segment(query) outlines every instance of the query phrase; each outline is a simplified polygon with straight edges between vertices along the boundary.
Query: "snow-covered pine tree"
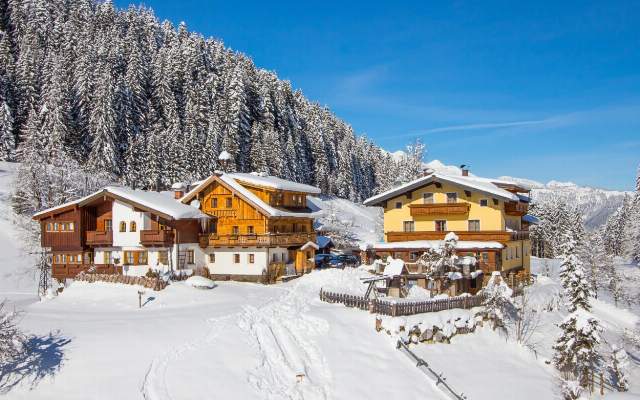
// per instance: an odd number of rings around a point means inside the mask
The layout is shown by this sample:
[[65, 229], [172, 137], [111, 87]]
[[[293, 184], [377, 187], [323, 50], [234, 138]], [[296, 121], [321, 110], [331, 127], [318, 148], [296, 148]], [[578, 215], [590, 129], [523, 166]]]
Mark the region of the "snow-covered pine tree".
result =
[[579, 308], [589, 311], [591, 307], [588, 300], [591, 296], [591, 287], [584, 270], [583, 265], [576, 252], [576, 243], [571, 235], [565, 235], [565, 243], [563, 247], [563, 257], [559, 276], [565, 291], [567, 309], [572, 312]]
[[5, 99], [0, 98], [0, 161], [10, 161], [14, 159], [15, 155], [15, 139], [13, 131], [13, 118], [10, 107]]
[[629, 387], [629, 383], [626, 374], [626, 370], [628, 366], [628, 355], [623, 345], [613, 345], [609, 363], [609, 367], [612, 379], [617, 390], [622, 392], [624, 391], [628, 391]]
[[565, 380], [577, 380], [583, 388], [588, 385], [590, 373], [594, 371], [600, 363], [601, 359], [598, 349], [601, 339], [602, 329], [597, 319], [584, 309], [579, 309], [566, 317], [560, 325], [562, 332], [561, 336], [557, 340], [553, 347], [555, 353], [553, 359], [554, 364], [561, 373]]

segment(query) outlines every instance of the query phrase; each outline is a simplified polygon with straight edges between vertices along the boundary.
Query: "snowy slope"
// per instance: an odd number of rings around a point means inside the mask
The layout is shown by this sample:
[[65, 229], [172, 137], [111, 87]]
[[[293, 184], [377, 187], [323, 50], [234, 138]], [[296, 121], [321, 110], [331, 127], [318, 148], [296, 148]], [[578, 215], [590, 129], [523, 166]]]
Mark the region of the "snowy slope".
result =
[[10, 205], [10, 198], [13, 187], [17, 163], [0, 162], [0, 300], [5, 298], [15, 302], [36, 301], [37, 277], [34, 271], [35, 256], [28, 254], [32, 249], [23, 249], [23, 239], [20, 234], [18, 223]]
[[341, 244], [347, 246], [358, 246], [363, 243], [375, 243], [382, 240], [382, 210], [378, 207], [367, 207], [351, 201], [333, 196], [320, 195], [315, 197], [309, 196], [309, 200], [322, 210], [321, 216], [316, 219], [315, 228], [325, 234], [332, 237], [336, 245], [340, 247]]

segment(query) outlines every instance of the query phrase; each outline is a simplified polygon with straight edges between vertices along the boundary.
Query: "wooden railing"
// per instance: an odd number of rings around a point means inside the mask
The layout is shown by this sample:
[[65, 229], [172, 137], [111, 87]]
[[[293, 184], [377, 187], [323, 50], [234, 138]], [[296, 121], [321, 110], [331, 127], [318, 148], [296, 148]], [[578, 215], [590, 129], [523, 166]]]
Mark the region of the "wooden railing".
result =
[[[507, 231], [456, 231], [455, 233], [460, 241], [491, 241], [506, 242], [511, 240], [511, 233]], [[387, 232], [387, 242], [409, 241], [418, 240], [443, 240], [444, 238], [450, 231], [443, 231], [439, 232], [435, 231], [417, 231], [415, 232]]]
[[111, 246], [113, 243], [113, 231], [87, 231], [86, 234], [86, 241], [85, 241], [88, 246]]
[[470, 209], [470, 203], [434, 203], [430, 204], [409, 204], [410, 212], [411, 216], [426, 216], [431, 215], [454, 214], [467, 214]]
[[528, 211], [528, 205], [527, 203], [517, 202], [507, 202], [509, 203], [505, 203], [505, 213], [508, 215], [520, 216], [525, 215]]
[[174, 234], [173, 230], [140, 230], [140, 243], [144, 246], [169, 246], [173, 244]]
[[283, 233], [281, 234], [264, 234], [260, 235], [254, 234], [232, 235], [201, 234], [199, 238], [200, 246], [204, 248], [210, 246], [235, 246], [239, 245], [256, 246], [289, 246], [302, 245], [310, 241], [315, 242], [316, 237], [315, 233]]
[[331, 303], [340, 303], [350, 307], [354, 307], [359, 309], [390, 316], [404, 316], [422, 313], [435, 312], [457, 308], [466, 309], [482, 305], [484, 299], [484, 295], [448, 297], [450, 298], [419, 301], [393, 301], [385, 299], [367, 299], [363, 296], [352, 295], [330, 292], [326, 292], [320, 289], [320, 300]]
[[82, 272], [92, 271], [93, 273], [102, 274], [122, 274], [122, 267], [109, 264], [52, 264], [52, 276], [58, 279], [73, 278]]
[[222, 218], [236, 218], [237, 214], [236, 210], [232, 209], [208, 209], [207, 208], [206, 213], [215, 217]]

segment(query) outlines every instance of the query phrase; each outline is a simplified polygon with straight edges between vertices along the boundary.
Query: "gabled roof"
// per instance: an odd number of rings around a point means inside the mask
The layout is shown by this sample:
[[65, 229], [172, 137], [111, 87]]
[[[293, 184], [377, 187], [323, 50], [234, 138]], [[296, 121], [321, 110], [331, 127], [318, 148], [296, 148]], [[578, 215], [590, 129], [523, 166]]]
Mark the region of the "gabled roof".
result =
[[278, 190], [283, 190], [313, 194], [320, 194], [321, 190], [314, 186], [295, 182], [272, 176], [256, 173], [230, 173], [224, 175], [231, 177], [237, 181], [252, 185], [260, 186]]
[[[413, 250], [436, 249], [441, 248], [443, 241], [441, 240], [416, 240], [414, 241], [390, 242], [377, 243], [372, 245], [371, 248], [378, 250], [400, 249], [405, 250]], [[502, 244], [496, 241], [458, 241], [456, 244], [456, 249], [459, 250], [484, 249], [501, 249], [505, 247]]]
[[[203, 190], [216, 181], [240, 197], [245, 201], [255, 206], [258, 211], [267, 216], [272, 217], [299, 217], [310, 218], [318, 216], [321, 211], [313, 202], [307, 201], [307, 211], [294, 211], [281, 209], [271, 206], [265, 202], [248, 189], [243, 186], [236, 178], [237, 174], [214, 174], [202, 181], [193, 189], [186, 194], [180, 201], [186, 204], [190, 202]], [[249, 174], [241, 174], [244, 175], [251, 175]]]
[[89, 204], [99, 198], [105, 196], [122, 201], [139, 209], [159, 215], [167, 219], [191, 219], [208, 217], [198, 209], [174, 200], [170, 192], [160, 192], [137, 190], [119, 186], [108, 186], [89, 195], [61, 205], [40, 211], [33, 216], [34, 219], [41, 219], [54, 213], [58, 213], [70, 208], [79, 207]]
[[[387, 200], [398, 196], [409, 191], [415, 190], [433, 182], [438, 182], [440, 181], [463, 187], [509, 201], [518, 201], [519, 199], [517, 195], [500, 187], [489, 179], [469, 176], [463, 176], [451, 175], [434, 172], [379, 194], [366, 199], [363, 204], [369, 206], [377, 205]], [[501, 181], [500, 184], [507, 183]]]

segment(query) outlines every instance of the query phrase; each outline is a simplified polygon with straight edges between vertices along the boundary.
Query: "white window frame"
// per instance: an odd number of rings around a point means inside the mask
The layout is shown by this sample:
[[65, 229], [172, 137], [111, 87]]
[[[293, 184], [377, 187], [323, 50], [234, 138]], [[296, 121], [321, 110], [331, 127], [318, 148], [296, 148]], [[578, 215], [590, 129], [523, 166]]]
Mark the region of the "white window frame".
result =
[[[458, 193], [456, 192], [447, 192], [446, 195], [446, 200], [447, 204], [454, 204], [458, 202]], [[449, 200], [449, 195], [453, 195], [455, 201], [451, 202]]]
[[[406, 220], [408, 221], [403, 221], [403, 232], [415, 232], [415, 222], [412, 220]], [[410, 223], [411, 227], [411, 230], [408, 230], [406, 229], [407, 223]]]
[[[423, 193], [423, 204], [434, 204], [434, 193], [430, 192], [427, 192]], [[430, 201], [427, 201], [427, 199], [430, 199]]]

